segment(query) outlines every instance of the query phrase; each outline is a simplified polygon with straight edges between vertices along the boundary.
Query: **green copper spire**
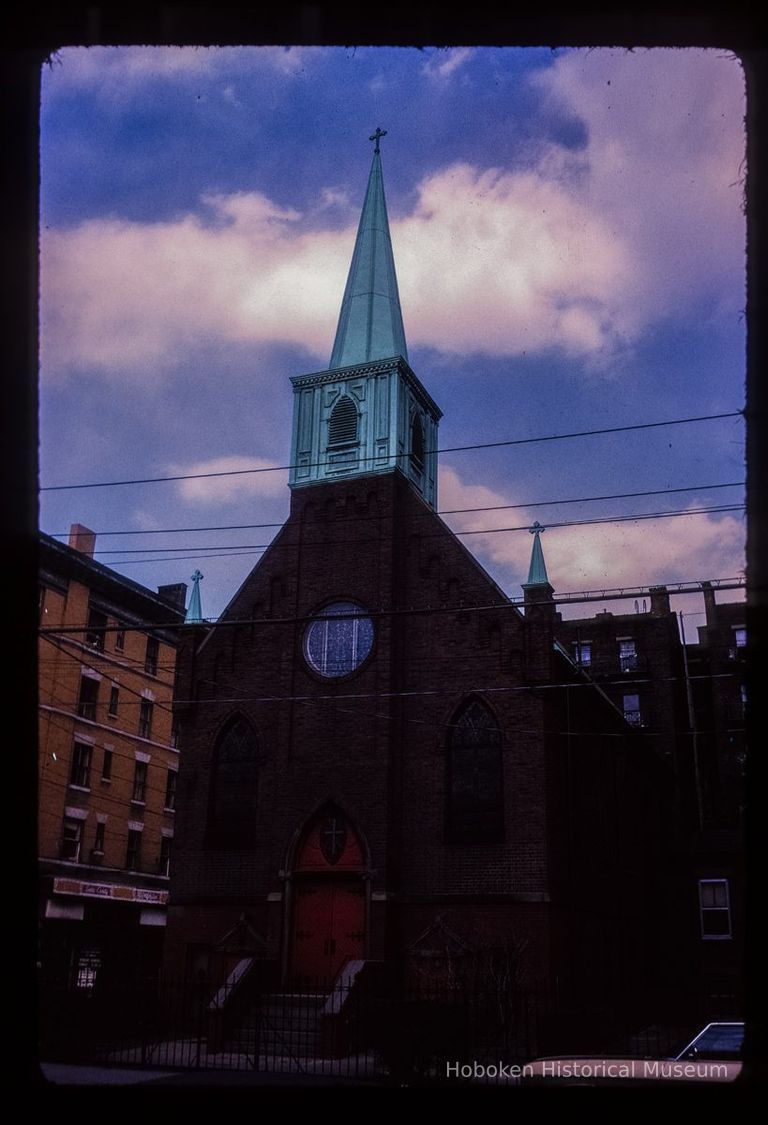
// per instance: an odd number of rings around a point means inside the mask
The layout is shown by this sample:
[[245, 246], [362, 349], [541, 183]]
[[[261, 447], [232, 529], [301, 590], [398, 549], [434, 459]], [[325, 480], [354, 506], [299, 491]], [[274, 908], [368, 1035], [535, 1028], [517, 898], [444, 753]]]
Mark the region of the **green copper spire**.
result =
[[526, 586], [533, 586], [550, 585], [546, 569], [540, 538], [540, 533], [545, 530], [537, 520], [530, 529], [530, 533], [534, 535], [534, 539], [528, 577]]
[[375, 360], [401, 356], [407, 361], [406, 344], [384, 193], [379, 142], [386, 132], [378, 128], [370, 139], [375, 142], [374, 155], [346, 287], [343, 298], [337, 331], [329, 366], [331, 370]]
[[198, 623], [202, 623], [203, 619], [202, 615], [201, 598], [199, 587], [200, 580], [204, 577], [198, 568], [191, 577], [193, 584], [193, 589], [190, 598], [189, 606], [186, 613], [185, 622], [191, 624]]

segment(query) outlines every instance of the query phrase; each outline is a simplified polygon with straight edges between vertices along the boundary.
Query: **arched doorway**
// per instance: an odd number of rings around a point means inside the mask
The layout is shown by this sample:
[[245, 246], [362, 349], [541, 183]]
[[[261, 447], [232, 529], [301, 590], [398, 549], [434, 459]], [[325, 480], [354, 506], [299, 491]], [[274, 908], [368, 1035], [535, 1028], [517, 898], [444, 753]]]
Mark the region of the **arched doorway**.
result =
[[347, 961], [364, 958], [367, 912], [364, 850], [360, 838], [347, 819], [337, 808], [330, 806], [320, 811], [312, 820], [299, 841], [291, 883], [291, 914], [288, 971], [291, 982], [297, 985], [318, 987], [330, 984]]

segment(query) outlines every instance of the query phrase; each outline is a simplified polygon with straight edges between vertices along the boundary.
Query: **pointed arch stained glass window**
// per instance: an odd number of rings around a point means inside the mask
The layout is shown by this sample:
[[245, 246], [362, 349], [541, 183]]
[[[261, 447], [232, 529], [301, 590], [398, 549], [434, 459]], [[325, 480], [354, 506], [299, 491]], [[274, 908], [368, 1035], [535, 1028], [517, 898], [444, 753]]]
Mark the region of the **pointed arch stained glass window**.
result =
[[447, 775], [446, 827], [448, 839], [455, 843], [495, 843], [501, 840], [503, 833], [503, 774], [501, 750], [501, 733], [491, 711], [477, 699], [462, 707], [449, 729]]
[[245, 719], [237, 717], [222, 733], [215, 751], [209, 811], [209, 836], [212, 842], [221, 846], [243, 846], [251, 840], [255, 823], [259, 773], [258, 746], [254, 732]]
[[373, 622], [362, 607], [353, 602], [338, 602], [325, 607], [320, 615], [308, 625], [304, 637], [304, 655], [311, 668], [320, 675], [329, 678], [335, 678], [351, 674], [368, 658], [373, 645]]

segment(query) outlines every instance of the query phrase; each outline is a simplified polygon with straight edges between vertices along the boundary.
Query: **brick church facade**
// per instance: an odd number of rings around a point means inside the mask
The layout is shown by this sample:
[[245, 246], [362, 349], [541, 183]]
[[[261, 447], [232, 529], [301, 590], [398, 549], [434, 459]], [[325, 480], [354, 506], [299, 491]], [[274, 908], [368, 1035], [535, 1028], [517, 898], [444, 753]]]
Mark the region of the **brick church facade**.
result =
[[673, 771], [556, 636], [557, 619], [537, 533], [523, 611], [512, 603], [436, 513], [439, 409], [408, 364], [385, 204], [378, 139], [330, 366], [324, 372], [295, 378], [290, 516], [215, 626], [195, 626], [182, 643], [176, 695], [182, 755], [166, 945], [166, 969], [176, 975], [206, 973], [223, 982], [238, 964], [256, 964], [280, 988], [328, 985], [353, 962], [439, 976], [505, 956], [521, 986], [536, 990], [564, 1009], [638, 1004], [663, 992], [675, 974], [678, 878]]

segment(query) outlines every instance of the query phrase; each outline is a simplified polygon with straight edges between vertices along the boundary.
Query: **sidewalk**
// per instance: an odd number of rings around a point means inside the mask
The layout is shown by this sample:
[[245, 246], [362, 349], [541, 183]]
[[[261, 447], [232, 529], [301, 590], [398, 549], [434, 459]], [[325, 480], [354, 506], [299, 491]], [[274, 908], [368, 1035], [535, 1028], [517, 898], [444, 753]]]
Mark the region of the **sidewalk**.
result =
[[381, 1078], [350, 1077], [338, 1075], [265, 1071], [215, 1070], [177, 1070], [169, 1071], [111, 1067], [98, 1067], [44, 1062], [39, 1065], [44, 1079], [50, 1086], [87, 1086], [94, 1087], [147, 1085], [162, 1086], [230, 1087], [237, 1086], [382, 1086], [386, 1084]]

